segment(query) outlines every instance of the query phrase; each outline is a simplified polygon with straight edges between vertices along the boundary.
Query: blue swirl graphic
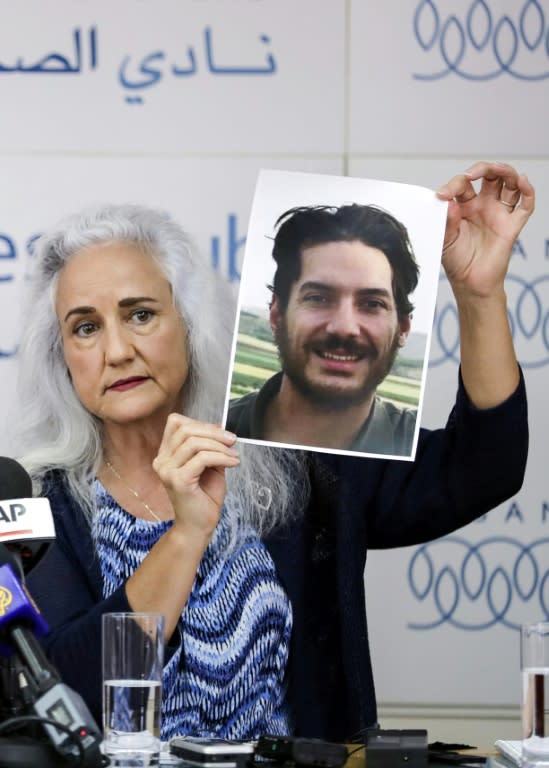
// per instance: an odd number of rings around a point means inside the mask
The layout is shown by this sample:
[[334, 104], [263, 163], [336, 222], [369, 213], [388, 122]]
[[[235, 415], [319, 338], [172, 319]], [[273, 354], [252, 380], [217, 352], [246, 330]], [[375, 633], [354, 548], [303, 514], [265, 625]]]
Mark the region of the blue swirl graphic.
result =
[[[521, 366], [525, 369], [536, 369], [549, 364], [549, 274], [544, 274], [529, 280], [522, 276], [509, 273], [506, 278], [506, 288], [508, 304], [508, 316], [513, 338]], [[435, 312], [430, 358], [429, 363], [430, 367], [437, 367], [448, 361], [459, 365], [459, 323], [457, 310], [454, 300], [443, 290], [439, 290]], [[441, 274], [440, 283], [448, 282], [445, 275]]]
[[413, 31], [417, 42], [424, 54], [429, 56], [430, 71], [412, 74], [415, 79], [426, 81], [438, 80], [452, 74], [471, 81], [487, 81], [506, 75], [521, 81], [541, 81], [549, 78], [549, 19], [540, 0], [527, 0], [517, 7], [513, 15], [502, 13], [498, 0], [473, 0], [459, 17], [454, 5], [453, 12], [444, 17], [434, 0], [421, 0], [416, 7], [413, 18]]
[[549, 621], [549, 569], [547, 555], [548, 536], [526, 544], [507, 536], [493, 536], [474, 543], [455, 535], [419, 546], [411, 558], [408, 569], [408, 583], [412, 594], [418, 602], [430, 609], [431, 619], [407, 623], [410, 629], [427, 630], [446, 624], [468, 631], [481, 631], [499, 624], [517, 631], [524, 620], [523, 613], [526, 605], [530, 613]]

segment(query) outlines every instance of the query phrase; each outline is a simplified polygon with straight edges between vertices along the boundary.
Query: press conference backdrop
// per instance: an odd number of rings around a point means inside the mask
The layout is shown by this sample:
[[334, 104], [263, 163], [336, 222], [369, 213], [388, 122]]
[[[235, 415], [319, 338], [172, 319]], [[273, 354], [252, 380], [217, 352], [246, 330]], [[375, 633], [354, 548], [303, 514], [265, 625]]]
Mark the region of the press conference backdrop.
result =
[[[260, 167], [379, 178], [436, 187], [478, 158], [509, 160], [526, 172], [538, 189], [537, 211], [515, 249], [507, 282], [510, 321], [529, 390], [531, 449], [525, 485], [519, 494], [484, 518], [451, 536], [423, 547], [369, 554], [366, 577], [373, 660], [382, 717], [449, 711], [471, 717], [495, 711], [512, 718], [503, 736], [518, 733], [518, 626], [523, 620], [549, 619], [549, 524], [546, 391], [549, 354], [549, 232], [546, 213], [549, 202], [549, 0], [116, 0], [21, 0], [0, 4], [0, 453], [11, 454], [4, 421], [15, 399], [20, 296], [36, 236], [62, 215], [89, 203], [130, 201], [167, 208], [192, 233], [207, 258], [237, 291], [254, 183]], [[444, 423], [456, 389], [458, 354], [457, 311], [441, 274], [423, 420], [430, 428]]]

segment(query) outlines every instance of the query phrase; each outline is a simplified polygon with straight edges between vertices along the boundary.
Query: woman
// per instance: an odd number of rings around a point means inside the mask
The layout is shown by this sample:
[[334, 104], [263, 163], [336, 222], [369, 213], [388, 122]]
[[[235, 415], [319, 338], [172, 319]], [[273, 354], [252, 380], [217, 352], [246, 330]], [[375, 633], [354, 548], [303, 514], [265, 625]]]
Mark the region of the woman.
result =
[[[462, 364], [456, 406], [445, 430], [421, 431], [415, 463], [317, 455], [266, 448], [235, 451], [235, 437], [216, 424], [222, 406], [230, 331], [230, 304], [182, 231], [163, 214], [136, 207], [105, 207], [72, 217], [38, 243], [33, 294], [20, 352], [22, 460], [43, 495], [49, 496], [56, 519], [57, 541], [30, 576], [29, 585], [51, 627], [45, 646], [67, 683], [81, 692], [97, 718], [100, 712], [100, 617], [113, 609], [164, 612], [169, 652], [164, 674], [162, 738], [181, 733], [251, 739], [267, 731], [345, 740], [377, 720], [369, 653], [362, 576], [368, 547], [400, 546], [428, 540], [465, 524], [519, 490], [527, 454], [526, 402], [507, 320], [503, 282], [514, 241], [534, 207], [532, 185], [508, 165], [480, 162], [438, 191], [449, 207], [443, 261], [460, 311]], [[478, 195], [471, 182], [483, 179]]]
[[[27, 379], [32, 392], [22, 393], [22, 401], [29, 404], [31, 431], [46, 438], [30, 440], [38, 449], [26, 456], [26, 465], [35, 477], [45, 466], [63, 467], [63, 478], [50, 472], [41, 492], [49, 495], [56, 511], [72, 503], [91, 518], [94, 547], [101, 567], [103, 604], [102, 610], [156, 610], [166, 615], [166, 639], [173, 637], [173, 652], [164, 674], [164, 737], [180, 731], [211, 732], [219, 719], [231, 724], [227, 735], [258, 730], [287, 731], [282, 684], [291, 627], [291, 611], [263, 546], [226, 513], [205, 558], [201, 558], [217, 526], [225, 493], [224, 469], [238, 466], [233, 437], [218, 426], [180, 416], [182, 409], [202, 420], [218, 418], [230, 342], [228, 321], [231, 306], [185, 236], [166, 215], [136, 207], [106, 207], [68, 219], [57, 232], [43, 238], [36, 253], [39, 267], [32, 305], [35, 314], [21, 351], [22, 367], [29, 358], [44, 375]], [[281, 510], [290, 492], [274, 474], [268, 453], [259, 458], [261, 476], [270, 476]], [[236, 490], [229, 509], [253, 509], [251, 502], [262, 490], [251, 493]], [[62, 654], [71, 656], [77, 676], [81, 675], [82, 643], [73, 639]], [[197, 706], [183, 708], [181, 702], [196, 699], [206, 682], [212, 694]], [[174, 632], [196, 577], [197, 583], [181, 632]], [[239, 549], [227, 560], [219, 556], [239, 534]], [[70, 611], [80, 613], [83, 605], [69, 593]], [[203, 637], [203, 612], [213, 627], [210, 635]], [[177, 675], [183, 649], [183, 634], [186, 676]], [[215, 587], [223, 579], [226, 588], [219, 596]], [[288, 456], [288, 463], [298, 463], [298, 457]], [[213, 307], [210, 316], [200, 309]]]

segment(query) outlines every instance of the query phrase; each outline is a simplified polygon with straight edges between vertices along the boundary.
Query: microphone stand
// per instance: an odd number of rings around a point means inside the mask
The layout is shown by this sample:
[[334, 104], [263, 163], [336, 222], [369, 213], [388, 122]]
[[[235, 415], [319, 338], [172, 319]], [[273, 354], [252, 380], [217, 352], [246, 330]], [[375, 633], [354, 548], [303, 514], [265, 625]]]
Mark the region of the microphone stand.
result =
[[[10, 642], [17, 652], [8, 661], [7, 679], [11, 687], [10, 698], [21, 713], [0, 724], [0, 768], [21, 768], [32, 765], [38, 765], [42, 768], [58, 768], [62, 765], [81, 766], [85, 768], [98, 768], [105, 764], [99, 749], [101, 734], [86, 705], [79, 695], [63, 683], [54, 667], [50, 664], [37, 640], [29, 630], [20, 626], [7, 628]], [[15, 736], [3, 736], [1, 732], [19, 730], [30, 725], [31, 735]], [[41, 735], [37, 728], [40, 724]]]

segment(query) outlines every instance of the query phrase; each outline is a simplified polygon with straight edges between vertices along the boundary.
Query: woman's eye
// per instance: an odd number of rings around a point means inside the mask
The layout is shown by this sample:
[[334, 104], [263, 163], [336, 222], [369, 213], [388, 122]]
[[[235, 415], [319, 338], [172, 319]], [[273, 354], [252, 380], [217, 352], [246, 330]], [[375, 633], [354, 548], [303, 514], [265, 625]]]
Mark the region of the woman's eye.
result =
[[148, 309], [139, 309], [134, 311], [131, 316], [134, 320], [141, 324], [145, 323], [150, 320], [154, 313]]
[[94, 323], [89, 322], [85, 322], [76, 326], [74, 330], [74, 334], [80, 337], [87, 337], [91, 335], [95, 331], [96, 327]]

